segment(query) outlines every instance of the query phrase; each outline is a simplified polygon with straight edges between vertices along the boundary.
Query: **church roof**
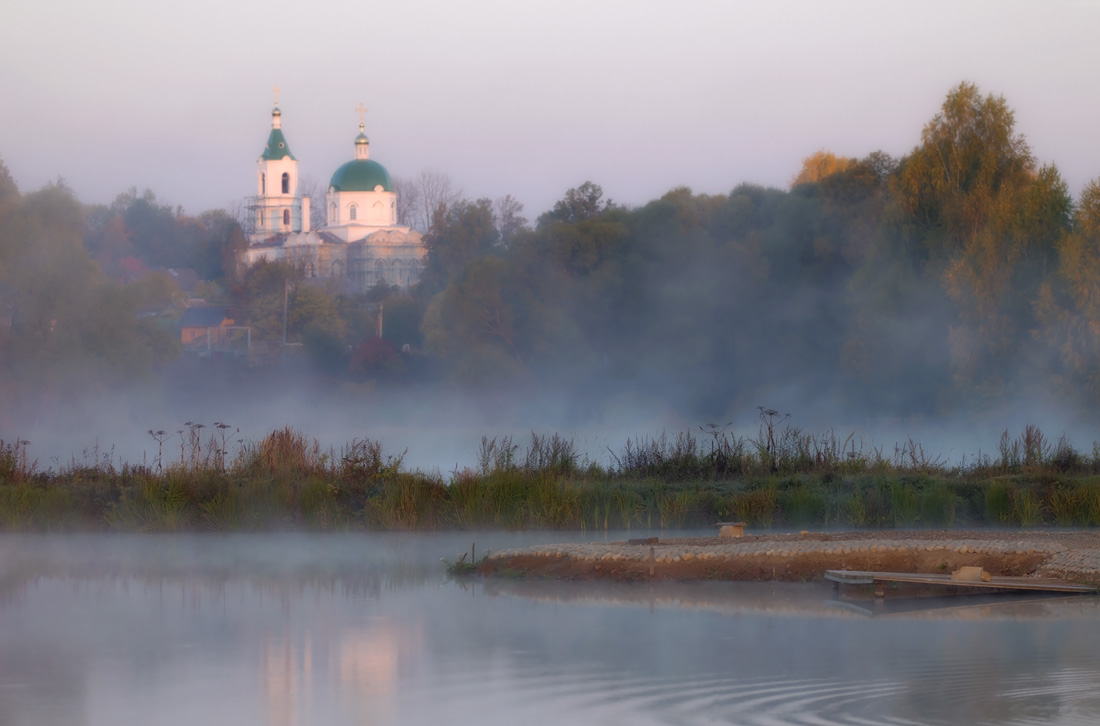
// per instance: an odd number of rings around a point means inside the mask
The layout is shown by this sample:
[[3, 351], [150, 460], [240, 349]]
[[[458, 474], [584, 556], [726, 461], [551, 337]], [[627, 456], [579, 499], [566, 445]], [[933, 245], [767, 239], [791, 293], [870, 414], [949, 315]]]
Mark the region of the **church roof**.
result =
[[287, 157], [296, 159], [291, 153], [281, 128], [272, 128], [262, 156], [262, 160], [278, 160]]
[[384, 191], [391, 192], [395, 190], [392, 179], [385, 167], [375, 161], [368, 159], [357, 159], [348, 162], [339, 167], [333, 175], [330, 181], [330, 186], [336, 192], [374, 191], [376, 187], [380, 185]]
[[230, 308], [226, 306], [198, 306], [186, 308], [179, 322], [180, 328], [199, 327], [220, 327], [227, 319], [232, 325], [233, 319], [233, 314]]

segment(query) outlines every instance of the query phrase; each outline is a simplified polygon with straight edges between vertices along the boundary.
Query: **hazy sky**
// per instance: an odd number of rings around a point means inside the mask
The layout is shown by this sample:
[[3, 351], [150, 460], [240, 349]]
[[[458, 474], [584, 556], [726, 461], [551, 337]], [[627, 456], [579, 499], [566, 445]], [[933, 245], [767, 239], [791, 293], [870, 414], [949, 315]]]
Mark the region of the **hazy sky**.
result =
[[1038, 159], [1057, 164], [1074, 193], [1100, 173], [1099, 1], [980, 2], [920, 0], [584, 1], [322, 0], [313, 3], [204, 0], [168, 3], [155, 0], [18, 0], [5, 8], [0, 41], [0, 155], [24, 192], [62, 176], [84, 203], [108, 202], [129, 187], [150, 188], [163, 200], [193, 213], [230, 204], [254, 192], [255, 165], [269, 130], [273, 86], [279, 85], [285, 134], [303, 175], [325, 183], [336, 167], [352, 157], [359, 101], [367, 103], [372, 155], [395, 175], [412, 176], [427, 166], [451, 175], [468, 197], [515, 195], [535, 218], [571, 187], [592, 179], [615, 201], [639, 205], [680, 184], [707, 193], [724, 193], [743, 180], [785, 187], [806, 155], [820, 148], [858, 157], [878, 148], [897, 156], [909, 151], [951, 87], [966, 79], [1007, 98]]

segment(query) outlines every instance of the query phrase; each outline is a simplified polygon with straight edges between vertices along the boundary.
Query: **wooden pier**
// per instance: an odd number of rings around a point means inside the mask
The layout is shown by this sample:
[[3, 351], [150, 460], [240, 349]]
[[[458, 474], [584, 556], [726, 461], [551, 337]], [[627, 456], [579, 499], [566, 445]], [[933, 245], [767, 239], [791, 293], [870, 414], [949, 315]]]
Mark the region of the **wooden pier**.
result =
[[1100, 594], [1100, 589], [1093, 585], [1083, 585], [1059, 580], [1027, 577], [1005, 577], [991, 576], [987, 579], [960, 579], [949, 574], [933, 574], [882, 572], [841, 570], [826, 570], [825, 579], [833, 582], [836, 590], [841, 584], [854, 585], [874, 585], [876, 597], [883, 597], [888, 584], [911, 584], [973, 589], [989, 591], [1002, 590], [1033, 591], [1057, 593]]

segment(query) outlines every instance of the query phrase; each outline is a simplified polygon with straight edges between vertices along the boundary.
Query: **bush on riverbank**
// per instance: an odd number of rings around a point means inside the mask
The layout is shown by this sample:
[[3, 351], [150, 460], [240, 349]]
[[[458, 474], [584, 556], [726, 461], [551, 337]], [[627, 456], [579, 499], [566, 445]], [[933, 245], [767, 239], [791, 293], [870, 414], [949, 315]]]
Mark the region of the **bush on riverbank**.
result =
[[483, 440], [476, 467], [456, 470], [448, 476], [404, 469], [402, 454], [385, 454], [379, 442], [357, 439], [338, 451], [323, 452], [315, 440], [285, 427], [256, 442], [245, 442], [233, 458], [226, 451], [232, 442], [223, 423], [207, 438], [198, 424], [187, 424], [177, 461], [164, 462], [165, 432], [149, 432], [158, 443], [158, 455], [152, 466], [119, 465], [95, 452], [85, 463], [43, 473], [27, 457], [26, 441], [0, 442], [0, 531], [122, 530], [127, 531], [338, 529], [367, 530], [509, 528], [605, 529], [708, 527], [725, 520], [742, 520], [755, 528], [888, 528], [980, 526], [1100, 526], [1100, 454], [1081, 455], [1064, 438], [1053, 444], [1031, 425], [1018, 437], [1002, 436], [998, 458], [978, 457], [968, 464], [949, 466], [909, 440], [887, 457], [881, 450], [864, 451], [855, 437], [812, 436], [790, 427], [763, 426], [757, 439], [735, 437], [713, 428], [628, 441], [607, 467], [587, 461], [568, 438], [533, 435], [525, 446], [507, 437]]

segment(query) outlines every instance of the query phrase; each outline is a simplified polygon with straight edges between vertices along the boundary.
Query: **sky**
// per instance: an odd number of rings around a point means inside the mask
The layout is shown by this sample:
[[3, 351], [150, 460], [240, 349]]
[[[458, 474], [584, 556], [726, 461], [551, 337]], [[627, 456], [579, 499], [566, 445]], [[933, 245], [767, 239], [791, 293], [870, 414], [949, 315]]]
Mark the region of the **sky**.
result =
[[515, 196], [534, 219], [572, 187], [593, 180], [618, 204], [641, 205], [680, 185], [701, 193], [727, 193], [742, 181], [786, 188], [806, 156], [821, 148], [852, 157], [880, 150], [899, 157], [910, 151], [952, 87], [965, 80], [1006, 99], [1039, 162], [1057, 164], [1074, 195], [1100, 172], [1100, 93], [1096, 92], [1100, 61], [1100, 0], [989, 1], [941, 0], [690, 0], [531, 0], [271, 1], [40, 0], [8, 4], [0, 32], [0, 155], [23, 192], [62, 178], [84, 203], [107, 203], [133, 186], [189, 213], [232, 206], [255, 192], [255, 165], [266, 140], [277, 85], [284, 130], [303, 177], [321, 185], [352, 155], [360, 102], [365, 103], [372, 156], [400, 178], [428, 169], [446, 173], [469, 198]]

